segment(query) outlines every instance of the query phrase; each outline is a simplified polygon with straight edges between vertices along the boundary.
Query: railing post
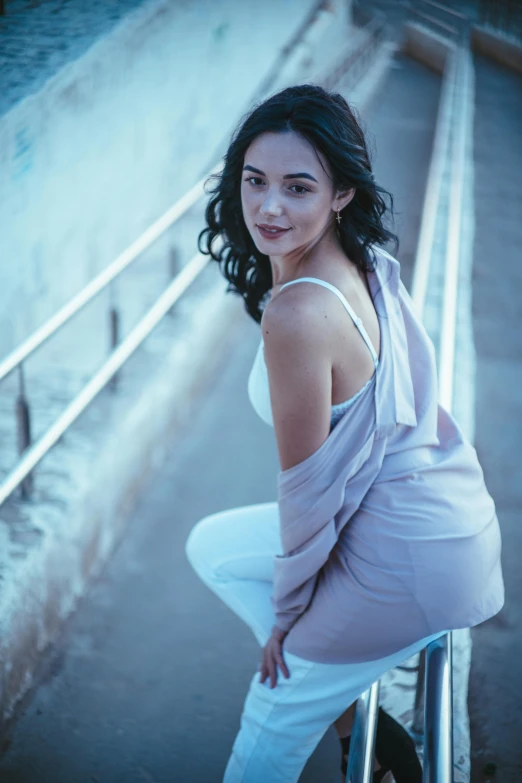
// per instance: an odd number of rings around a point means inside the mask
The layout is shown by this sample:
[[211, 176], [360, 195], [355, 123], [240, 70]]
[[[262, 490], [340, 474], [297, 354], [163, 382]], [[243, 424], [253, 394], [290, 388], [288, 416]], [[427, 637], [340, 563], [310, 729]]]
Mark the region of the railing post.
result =
[[[172, 245], [169, 250], [169, 255], [168, 259], [169, 265], [169, 274], [170, 280], [173, 280], [181, 270], [180, 258], [180, 254], [178, 248]], [[174, 307], [168, 311], [167, 315], [172, 316], [175, 311]]]
[[424, 720], [425, 698], [425, 679], [426, 657], [426, 647], [420, 651], [419, 658], [414, 705], [414, 713], [411, 733], [416, 741], [422, 741], [424, 734]]
[[[18, 364], [19, 392], [15, 403], [16, 412], [18, 452], [20, 457], [31, 444], [31, 418], [29, 405], [25, 393], [25, 384], [24, 380], [23, 363]], [[29, 473], [23, 480], [20, 485], [20, 491], [22, 499], [27, 499], [31, 494], [33, 487], [33, 474]]]
[[[111, 353], [117, 347], [120, 341], [120, 322], [119, 311], [114, 305], [110, 310], [110, 325], [111, 347]], [[120, 372], [116, 371], [109, 382], [109, 386], [113, 391], [118, 387]]]
[[378, 714], [380, 681], [376, 681], [371, 688], [361, 695], [357, 701], [350, 746], [346, 783], [371, 783], [373, 776], [374, 756]]
[[431, 642], [426, 649], [426, 682], [425, 703], [423, 783], [453, 783], [453, 753], [452, 666], [452, 635], [449, 633]]
[[[111, 354], [115, 350], [120, 343], [120, 315], [119, 310], [115, 301], [114, 286], [110, 284], [109, 289], [110, 302], [111, 304], [109, 314], [110, 344]], [[120, 372], [117, 370], [111, 378], [108, 385], [111, 390], [115, 391], [119, 383], [120, 377]]]

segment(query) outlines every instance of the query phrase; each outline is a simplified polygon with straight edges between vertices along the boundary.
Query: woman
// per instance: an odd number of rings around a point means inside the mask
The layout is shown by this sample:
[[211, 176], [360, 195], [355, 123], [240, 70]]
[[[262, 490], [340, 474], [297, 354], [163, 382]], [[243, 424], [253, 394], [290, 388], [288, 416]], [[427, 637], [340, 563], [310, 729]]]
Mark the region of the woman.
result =
[[[475, 452], [450, 414], [439, 405], [433, 346], [399, 277], [399, 263], [379, 246], [397, 238], [383, 226], [386, 192], [375, 183], [363, 133], [344, 97], [311, 84], [284, 89], [254, 109], [242, 122], [231, 143], [206, 213], [208, 227], [199, 234], [207, 252], [218, 262], [233, 291], [243, 296], [248, 314], [262, 325], [262, 338], [247, 386], [254, 409], [274, 428], [279, 456], [278, 501], [214, 513], [195, 524], [187, 541], [186, 554], [201, 579], [250, 626], [263, 649], [259, 675], [253, 676], [223, 783], [290, 783], [297, 780], [306, 762], [328, 727], [334, 723], [341, 741], [344, 778], [355, 700], [379, 677], [449, 630], [474, 625], [498, 613], [504, 601], [498, 520]], [[397, 783], [421, 781], [421, 770], [410, 735], [383, 710], [379, 710], [374, 781], [391, 769]], [[212, 245], [216, 236], [224, 240], [218, 252]]]

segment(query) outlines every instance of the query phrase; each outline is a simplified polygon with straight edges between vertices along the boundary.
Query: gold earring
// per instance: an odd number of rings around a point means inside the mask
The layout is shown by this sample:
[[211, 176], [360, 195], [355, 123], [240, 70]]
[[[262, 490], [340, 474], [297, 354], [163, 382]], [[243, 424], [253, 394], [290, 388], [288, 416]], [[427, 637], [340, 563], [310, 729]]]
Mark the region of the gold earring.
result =
[[337, 210], [337, 214], [336, 219], [338, 224], [340, 224], [341, 221], [340, 210]]

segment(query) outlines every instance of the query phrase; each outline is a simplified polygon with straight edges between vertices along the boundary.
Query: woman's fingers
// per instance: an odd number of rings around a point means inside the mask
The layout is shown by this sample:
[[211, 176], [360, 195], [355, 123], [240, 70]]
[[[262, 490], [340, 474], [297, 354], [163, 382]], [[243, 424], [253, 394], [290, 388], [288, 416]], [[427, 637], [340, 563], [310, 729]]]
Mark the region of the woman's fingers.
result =
[[270, 656], [268, 646], [263, 649], [263, 657], [261, 665], [261, 671], [260, 682], [263, 683], [267, 678], [272, 676], [271, 671], [270, 660]]
[[277, 671], [275, 661], [273, 655], [269, 655], [268, 660], [268, 666], [271, 685], [272, 689], [277, 683]]
[[282, 652], [279, 652], [276, 657], [276, 661], [286, 678], [290, 678], [290, 674], [283, 657]]
[[263, 683], [268, 676], [270, 678], [271, 688], [275, 687], [276, 682], [275, 663], [271, 654], [268, 648], [265, 648], [263, 655], [263, 660], [261, 665], [260, 682]]
[[287, 667], [282, 654], [282, 645], [278, 643], [272, 644], [268, 643], [263, 651], [263, 659], [260, 668], [260, 682], [263, 683], [268, 676], [270, 679], [270, 687], [273, 688], [277, 685], [277, 665], [279, 667], [286, 678], [290, 678], [290, 673]]
[[275, 688], [277, 681], [277, 671], [274, 656], [274, 651], [269, 644], [268, 650], [267, 659], [266, 663], [270, 680], [270, 687]]
[[265, 680], [267, 675], [267, 670], [265, 662], [265, 654], [263, 654], [263, 659], [260, 668], [260, 681], [262, 684]]
[[281, 645], [274, 646], [270, 659], [271, 673], [271, 687], [275, 687], [277, 680], [277, 666], [278, 666], [286, 678], [289, 678], [289, 672], [282, 655]]

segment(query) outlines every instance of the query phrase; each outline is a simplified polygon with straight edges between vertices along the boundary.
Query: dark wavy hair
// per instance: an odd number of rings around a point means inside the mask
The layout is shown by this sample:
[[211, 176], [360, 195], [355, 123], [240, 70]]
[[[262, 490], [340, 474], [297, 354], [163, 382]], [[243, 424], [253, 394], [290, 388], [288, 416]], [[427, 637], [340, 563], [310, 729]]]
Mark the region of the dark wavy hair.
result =
[[[222, 273], [229, 282], [227, 289], [242, 296], [248, 313], [257, 323], [261, 321], [263, 299], [273, 284], [269, 257], [258, 250], [243, 219], [240, 189], [245, 154], [251, 143], [262, 133], [294, 131], [306, 139], [327, 158], [332, 173], [334, 188], [344, 191], [354, 187], [357, 193], [341, 212], [342, 220], [338, 227], [341, 245], [348, 258], [364, 272], [375, 269], [375, 258], [368, 250], [372, 244], [383, 245], [390, 241], [394, 242], [396, 252], [399, 242], [397, 236], [383, 226], [383, 217], [388, 210], [393, 218], [393, 196], [375, 183], [365, 138], [358, 119], [342, 95], [313, 84], [304, 84], [288, 87], [268, 98], [243, 117], [233, 135], [224, 159], [224, 169], [206, 179], [205, 187], [211, 180], [217, 180], [213, 189], [205, 191], [212, 194], [207, 205], [205, 215], [207, 225], [198, 236], [198, 249], [219, 263]], [[217, 250], [211, 247], [218, 236], [222, 242]], [[382, 195], [390, 197], [389, 211]]]

